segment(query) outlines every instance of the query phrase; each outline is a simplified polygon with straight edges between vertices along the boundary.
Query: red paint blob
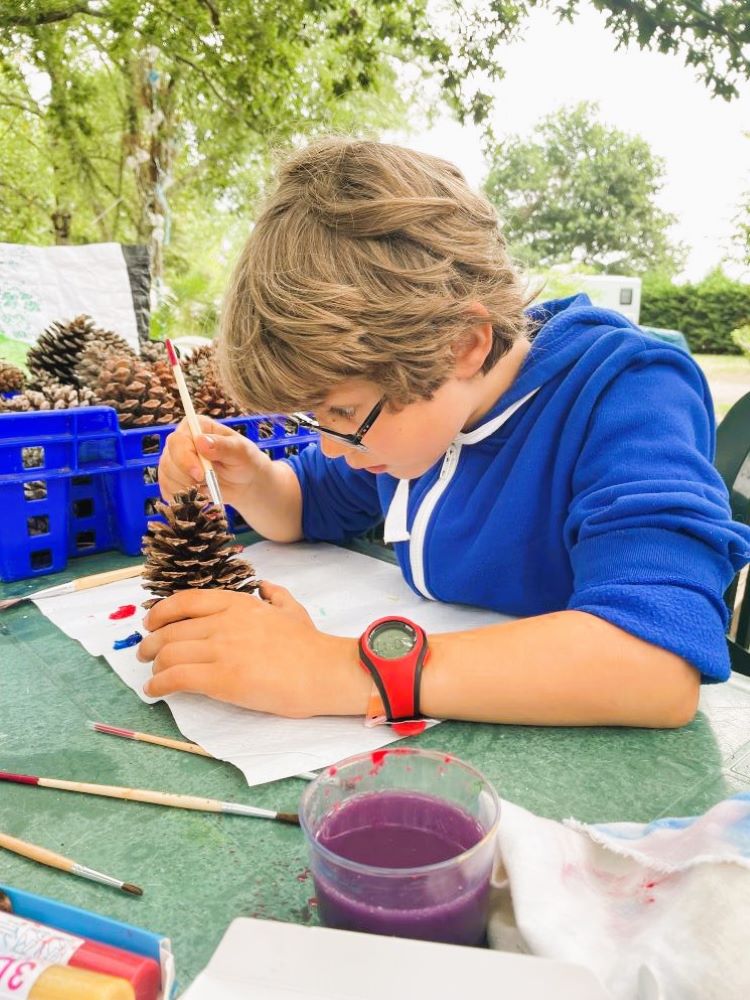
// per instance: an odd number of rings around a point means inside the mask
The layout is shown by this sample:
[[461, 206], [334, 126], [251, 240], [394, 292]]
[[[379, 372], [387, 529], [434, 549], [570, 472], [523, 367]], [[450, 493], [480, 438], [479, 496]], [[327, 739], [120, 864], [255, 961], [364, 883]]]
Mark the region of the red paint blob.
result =
[[136, 606], [131, 604], [121, 606], [107, 617], [112, 620], [121, 620], [130, 617], [135, 614]]
[[389, 750], [381, 749], [372, 751], [371, 758], [373, 765], [377, 766], [381, 766], [384, 759]]
[[336, 775], [337, 773], [337, 768], [335, 765], [331, 765], [328, 769], [328, 774], [332, 777]]
[[392, 728], [396, 732], [401, 736], [404, 737], [420, 734], [426, 729], [426, 722], [422, 720], [413, 720], [394, 724]]

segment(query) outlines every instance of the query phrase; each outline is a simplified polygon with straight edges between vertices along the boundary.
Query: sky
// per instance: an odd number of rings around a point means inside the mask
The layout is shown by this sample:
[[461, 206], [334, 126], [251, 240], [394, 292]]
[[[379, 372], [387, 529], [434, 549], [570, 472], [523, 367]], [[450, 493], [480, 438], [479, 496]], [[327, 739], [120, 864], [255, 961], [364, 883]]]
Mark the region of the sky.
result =
[[[683, 65], [682, 57], [642, 51], [635, 46], [615, 52], [615, 39], [604, 26], [604, 16], [584, 4], [574, 24], [558, 23], [550, 11], [534, 10], [521, 39], [502, 50], [500, 58], [507, 75], [493, 87], [494, 103], [493, 125], [498, 138], [511, 134], [527, 135], [539, 119], [561, 108], [586, 100], [600, 103], [600, 119], [609, 125], [644, 138], [666, 165], [665, 182], [658, 198], [659, 206], [679, 217], [671, 235], [688, 245], [690, 252], [681, 280], [699, 280], [727, 254], [734, 226], [732, 222], [745, 192], [750, 191], [750, 139], [742, 134], [750, 131], [750, 83], [741, 88], [740, 97], [730, 103], [712, 96], [693, 69]], [[446, 114], [426, 131], [416, 127], [410, 132], [392, 136], [396, 141], [455, 161], [473, 186], [479, 186], [487, 172], [481, 150], [480, 130], [473, 126], [461, 127]], [[728, 269], [737, 277], [750, 277], [735, 266]]]

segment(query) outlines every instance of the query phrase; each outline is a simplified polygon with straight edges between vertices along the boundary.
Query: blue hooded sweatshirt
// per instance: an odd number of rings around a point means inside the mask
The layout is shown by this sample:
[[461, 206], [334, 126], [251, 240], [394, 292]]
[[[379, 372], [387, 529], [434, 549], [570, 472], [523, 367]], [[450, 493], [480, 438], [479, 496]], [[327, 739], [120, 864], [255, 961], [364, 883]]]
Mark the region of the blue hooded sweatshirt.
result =
[[469, 604], [524, 618], [568, 608], [593, 614], [649, 642], [678, 654], [698, 668], [704, 681], [723, 681], [730, 675], [725, 633], [729, 614], [722, 596], [734, 575], [750, 558], [750, 529], [731, 520], [726, 487], [712, 464], [715, 432], [709, 389], [699, 368], [685, 352], [646, 336], [621, 315], [592, 306], [586, 295], [532, 307], [530, 314], [538, 329], [518, 377], [476, 427], [459, 434], [442, 459], [416, 480], [402, 480], [350, 469], [342, 457], [330, 461], [313, 445], [289, 460], [299, 479], [303, 497], [303, 531], [306, 539], [339, 542], [368, 530], [386, 516], [386, 540], [391, 539], [406, 582], [419, 594], [440, 601]]

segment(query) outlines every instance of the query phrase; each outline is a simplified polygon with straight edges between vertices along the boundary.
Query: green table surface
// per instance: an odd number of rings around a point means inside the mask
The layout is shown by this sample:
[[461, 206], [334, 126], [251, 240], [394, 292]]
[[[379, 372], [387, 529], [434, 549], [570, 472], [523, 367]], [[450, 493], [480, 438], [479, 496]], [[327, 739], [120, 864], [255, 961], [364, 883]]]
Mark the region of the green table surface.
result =
[[[179, 981], [183, 989], [205, 965], [233, 917], [249, 916], [301, 923], [316, 922], [314, 891], [300, 829], [266, 821], [192, 812], [0, 783], [0, 830], [58, 851], [81, 863], [143, 886], [143, 898], [135, 898], [81, 880], [0, 850], [0, 881], [166, 934], [172, 939]], [[573, 816], [585, 821], [648, 820], [667, 815], [688, 815], [701, 812], [728, 795], [750, 788], [750, 682], [737, 676], [727, 684], [704, 687], [699, 714], [691, 725], [675, 731], [522, 727], [448, 722], [406, 742], [449, 751], [473, 763], [489, 777], [503, 796], [539, 814], [558, 819]], [[172, 737], [180, 736], [165, 704], [145, 705], [117, 677], [102, 658], [95, 658], [56, 628], [29, 602], [0, 613], [0, 769], [46, 776], [182, 792], [294, 811], [305, 782], [294, 778], [248, 789], [241, 772], [226, 763], [97, 734], [85, 727], [89, 719]], [[73, 560], [65, 573], [0, 587], [0, 597], [21, 594], [71, 578], [137, 562], [113, 553]]]

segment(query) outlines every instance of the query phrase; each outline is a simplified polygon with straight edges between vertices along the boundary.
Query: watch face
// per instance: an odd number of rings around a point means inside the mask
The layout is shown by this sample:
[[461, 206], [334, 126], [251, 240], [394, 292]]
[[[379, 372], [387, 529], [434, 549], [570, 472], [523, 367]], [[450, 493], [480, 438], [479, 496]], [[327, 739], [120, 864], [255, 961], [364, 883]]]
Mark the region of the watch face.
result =
[[414, 630], [404, 622], [394, 621], [388, 621], [377, 627], [370, 636], [369, 645], [375, 654], [384, 659], [395, 660], [407, 656], [415, 646], [417, 641], [417, 636]]

